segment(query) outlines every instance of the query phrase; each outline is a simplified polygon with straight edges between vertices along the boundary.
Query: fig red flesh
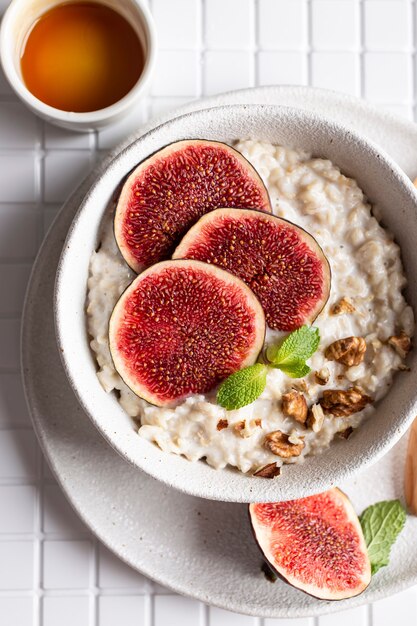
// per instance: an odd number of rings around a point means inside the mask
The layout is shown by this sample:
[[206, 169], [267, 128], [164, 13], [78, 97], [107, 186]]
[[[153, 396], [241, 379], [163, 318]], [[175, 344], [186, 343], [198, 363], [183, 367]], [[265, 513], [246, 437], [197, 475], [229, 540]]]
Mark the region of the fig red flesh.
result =
[[272, 215], [253, 210], [220, 208], [204, 216], [189, 230], [173, 254], [173, 258], [186, 258], [195, 259], [222, 267], [242, 279], [255, 292], [263, 307], [269, 328], [285, 331], [291, 331], [314, 320], [322, 309], [329, 296], [331, 275], [329, 263], [316, 240], [304, 230], [289, 222]]
[[365, 542], [360, 524], [352, 505], [346, 495], [336, 488], [323, 493], [298, 500], [274, 503], [257, 503], [249, 505], [250, 516], [255, 537], [270, 566], [293, 586], [321, 599], [336, 600], [353, 597], [363, 592], [371, 581], [371, 568]]
[[204, 140], [184, 140], [168, 145], [141, 163], [130, 175], [124, 185], [117, 205], [114, 224], [116, 240], [120, 250], [127, 263], [137, 272], [159, 261], [169, 258], [183, 235], [202, 215], [220, 206], [255, 208], [267, 212], [271, 211], [268, 193], [260, 177], [250, 163], [238, 152], [226, 144]]
[[172, 405], [192, 394], [206, 393], [232, 373], [243, 367], [254, 363], [263, 345], [265, 330], [265, 320], [261, 305], [248, 287], [241, 280], [219, 268], [196, 261], [165, 261], [157, 264], [140, 274], [121, 296], [111, 316], [109, 330], [110, 348], [115, 367], [128, 386], [139, 396], [153, 404], [160, 406]]

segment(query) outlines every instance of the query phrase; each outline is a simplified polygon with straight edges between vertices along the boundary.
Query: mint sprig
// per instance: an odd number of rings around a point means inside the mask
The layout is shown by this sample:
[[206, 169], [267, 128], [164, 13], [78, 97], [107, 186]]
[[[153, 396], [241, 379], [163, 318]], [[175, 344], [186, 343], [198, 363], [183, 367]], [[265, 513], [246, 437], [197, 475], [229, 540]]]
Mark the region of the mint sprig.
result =
[[320, 339], [319, 329], [305, 325], [288, 335], [280, 344], [269, 346], [266, 355], [269, 362], [272, 367], [280, 369], [286, 374], [293, 378], [300, 378], [306, 376], [312, 369], [306, 364], [306, 360], [310, 358], [316, 351], [319, 345]]
[[252, 403], [255, 399], [259, 397], [265, 388], [266, 382], [267, 368], [265, 364], [257, 363], [236, 372], [230, 376], [221, 384], [217, 394], [217, 403], [228, 410], [234, 410]]
[[[291, 378], [300, 378], [306, 376], [311, 370], [306, 361], [318, 348], [320, 337], [318, 328], [304, 326], [291, 333], [277, 345], [270, 346], [267, 351], [267, 358], [271, 367], [278, 368]], [[217, 395], [217, 403], [228, 410], [235, 410], [252, 403], [261, 395], [265, 388], [268, 368], [266, 364], [258, 363], [236, 372], [230, 376], [220, 385]]]
[[399, 500], [394, 500], [390, 501], [382, 501], [368, 507], [359, 517], [368, 551], [369, 558], [371, 563], [371, 571], [373, 576], [381, 567], [388, 566], [391, 548], [404, 526], [406, 519], [406, 512]]

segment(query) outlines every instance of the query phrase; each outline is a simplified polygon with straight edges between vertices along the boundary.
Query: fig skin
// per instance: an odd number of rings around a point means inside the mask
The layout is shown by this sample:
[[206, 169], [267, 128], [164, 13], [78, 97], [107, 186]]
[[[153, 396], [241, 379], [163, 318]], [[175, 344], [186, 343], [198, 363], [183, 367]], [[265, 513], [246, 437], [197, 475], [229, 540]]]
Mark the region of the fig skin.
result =
[[[258, 521], [256, 514], [256, 507], [265, 505], [254, 503], [250, 504], [248, 508], [252, 531], [256, 542], [270, 568], [284, 581], [307, 594], [319, 599], [336, 601], [351, 598], [363, 593], [371, 581], [371, 568], [366, 546], [359, 520], [348, 497], [339, 488], [333, 488], [328, 491], [309, 498], [319, 498], [324, 495], [331, 497], [336, 501], [343, 504], [343, 509], [346, 515], [345, 520], [353, 525], [358, 541], [357, 552], [363, 559], [363, 569], [356, 573], [358, 583], [355, 588], [331, 589], [329, 584], [327, 587], [317, 585], [314, 580], [309, 584], [303, 580], [297, 579], [295, 574], [286, 570], [280, 563], [275, 562], [272, 554], [262, 540], [262, 526]], [[302, 567], [308, 557], [301, 556], [299, 563], [295, 562], [294, 566], [298, 571], [302, 571]]]
[[254, 207], [262, 211], [271, 212], [271, 205], [268, 192], [259, 174], [241, 153], [225, 143], [200, 139], [188, 139], [171, 143], [152, 154], [136, 166], [124, 183], [117, 203], [114, 221], [115, 238], [120, 251], [127, 264], [137, 273], [157, 262], [168, 259], [184, 234], [204, 214], [224, 204], [227, 198], [232, 207]]
[[[126, 289], [115, 306], [109, 322], [109, 345], [114, 367], [125, 383], [135, 394], [153, 405], [163, 407], [173, 407], [190, 395], [208, 392], [234, 371], [255, 363], [264, 343], [266, 327], [263, 310], [256, 297], [243, 281], [219, 268], [198, 261], [176, 260], [161, 262], [142, 272]], [[192, 316], [198, 307], [202, 316], [195, 327], [201, 332], [201, 337], [191, 332], [186, 315], [184, 320], [180, 313], [176, 316], [172, 312], [176, 299], [169, 292], [182, 270], [186, 273], [191, 270], [187, 305]], [[149, 310], [149, 298], [133, 299], [145, 281], [145, 289], [161, 292], [161, 284], [157, 280], [162, 276], [164, 280], [169, 279], [168, 288], [166, 282], [162, 296], [162, 308], [155, 308], [154, 297]], [[198, 279], [204, 286], [207, 277], [214, 293], [205, 304], [212, 308], [206, 311], [199, 298], [192, 302], [192, 292], [199, 288]], [[217, 313], [229, 313], [228, 323], [218, 324]], [[223, 287], [223, 302], [219, 301], [219, 287]], [[238, 328], [243, 332], [239, 336], [237, 323], [245, 325]], [[187, 343], [190, 338], [195, 342], [191, 346]], [[233, 315], [241, 315], [237, 322]], [[156, 283], [152, 284], [152, 277], [156, 278]], [[223, 351], [230, 348], [228, 355]], [[206, 293], [200, 289], [200, 296]], [[204, 335], [207, 330], [209, 339]], [[187, 382], [193, 387], [188, 389]], [[197, 326], [202, 321], [202, 328]], [[166, 307], [164, 311], [163, 297]], [[155, 315], [162, 319], [155, 319]]]
[[187, 232], [174, 252], [173, 258], [191, 258], [216, 265], [236, 275], [249, 285], [259, 299], [264, 309], [268, 326], [275, 330], [292, 331], [304, 324], [311, 324], [323, 309], [329, 298], [331, 281], [331, 268], [326, 256], [314, 237], [302, 228], [282, 218], [253, 209], [219, 208], [205, 215]]

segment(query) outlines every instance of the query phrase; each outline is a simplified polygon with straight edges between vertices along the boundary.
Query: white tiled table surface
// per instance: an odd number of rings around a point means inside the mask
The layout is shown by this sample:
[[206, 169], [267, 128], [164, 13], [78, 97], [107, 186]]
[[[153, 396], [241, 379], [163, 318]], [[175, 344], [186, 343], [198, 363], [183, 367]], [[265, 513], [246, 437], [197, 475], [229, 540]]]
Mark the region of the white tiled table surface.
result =
[[[287, 620], [261, 620], [228, 613], [170, 593], [129, 569], [102, 547], [71, 511], [42, 458], [25, 407], [19, 373], [18, 341], [23, 297], [30, 268], [43, 235], [63, 200], [104, 152], [148, 118], [193, 98], [235, 88], [276, 83], [301, 83], [347, 91], [413, 120], [416, 113], [417, 72], [417, 0], [150, 0], [160, 37], [159, 59], [150, 97], [119, 125], [97, 134], [77, 135], [49, 126], [33, 116], [17, 101], [0, 74], [0, 306], [0, 626], [258, 626], [289, 625]], [[294, 626], [393, 626], [415, 626], [417, 622], [417, 587], [371, 606], [317, 619], [301, 619], [290, 622]], [[0, 11], [6, 7], [8, 1], [0, 0]]]

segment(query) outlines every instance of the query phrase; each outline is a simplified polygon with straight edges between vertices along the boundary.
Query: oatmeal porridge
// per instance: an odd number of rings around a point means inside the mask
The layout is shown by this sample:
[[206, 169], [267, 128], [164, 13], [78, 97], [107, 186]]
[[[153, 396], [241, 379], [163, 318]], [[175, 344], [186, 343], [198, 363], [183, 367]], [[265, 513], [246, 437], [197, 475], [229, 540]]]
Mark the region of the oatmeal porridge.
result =
[[[414, 330], [413, 314], [402, 293], [406, 283], [401, 262], [399, 248], [388, 231], [379, 224], [357, 183], [343, 175], [330, 161], [313, 157], [307, 153], [256, 141], [241, 141], [235, 146], [259, 172], [269, 192], [273, 214], [303, 228], [315, 238], [329, 261], [331, 269], [331, 288], [329, 300], [313, 325], [320, 330], [320, 346], [308, 362], [312, 372], [302, 379], [291, 379], [279, 369], [268, 368], [266, 388], [254, 402], [236, 410], [228, 411], [217, 404], [215, 391], [189, 397], [173, 408], [153, 406], [135, 395], [115, 371], [109, 348], [108, 329], [110, 315], [119, 297], [136, 276], [121, 256], [113, 233], [113, 215], [107, 215], [102, 224], [99, 249], [91, 257], [87, 299], [88, 329], [98, 366], [98, 378], [107, 393], [117, 390], [121, 407], [138, 423], [138, 435], [158, 445], [164, 451], [183, 455], [192, 462], [204, 457], [211, 466], [219, 469], [229, 465], [245, 472], [255, 471], [266, 465], [300, 462], [307, 455], [321, 453], [337, 434], [348, 435], [375, 412], [374, 404], [386, 394], [396, 371], [404, 368], [403, 358]], [[270, 345], [288, 334], [268, 329], [265, 342]]]

